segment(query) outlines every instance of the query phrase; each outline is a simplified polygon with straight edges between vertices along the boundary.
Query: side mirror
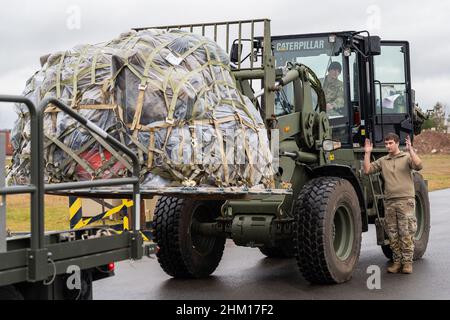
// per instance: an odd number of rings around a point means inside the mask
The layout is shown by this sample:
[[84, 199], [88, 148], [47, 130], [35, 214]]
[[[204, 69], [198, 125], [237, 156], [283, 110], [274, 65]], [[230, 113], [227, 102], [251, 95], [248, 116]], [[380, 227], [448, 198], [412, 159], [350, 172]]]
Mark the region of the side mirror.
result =
[[341, 147], [341, 142], [339, 141], [330, 140], [326, 139], [328, 140], [324, 140], [322, 144], [322, 147], [324, 151], [329, 152], [340, 149]]
[[233, 43], [231, 48], [230, 57], [230, 61], [236, 64], [237, 63], [239, 63], [239, 55], [241, 54], [242, 57], [242, 51], [243, 47], [242, 43], [240, 46], [238, 43]]
[[370, 36], [365, 38], [366, 44], [366, 55], [373, 55], [371, 56], [380, 55], [381, 53], [381, 40], [379, 36]]

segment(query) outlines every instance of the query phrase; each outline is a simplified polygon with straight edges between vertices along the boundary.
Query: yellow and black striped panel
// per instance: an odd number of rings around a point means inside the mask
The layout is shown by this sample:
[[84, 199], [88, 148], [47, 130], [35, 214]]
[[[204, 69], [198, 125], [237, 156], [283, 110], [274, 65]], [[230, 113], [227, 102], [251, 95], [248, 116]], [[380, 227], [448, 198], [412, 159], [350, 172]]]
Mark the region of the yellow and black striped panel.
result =
[[82, 219], [75, 225], [74, 229], [79, 229], [98, 221], [105, 219], [115, 214], [120, 212], [123, 208], [128, 208], [132, 206], [134, 201], [130, 200], [122, 200], [122, 204], [106, 211], [100, 214], [90, 218]]
[[[79, 229], [91, 224], [97, 221], [110, 217], [110, 216], [119, 212], [123, 209], [131, 207], [133, 204], [133, 200], [122, 200], [122, 204], [93, 217], [84, 219], [82, 217], [82, 208], [81, 199], [76, 197], [69, 197], [70, 213], [70, 225], [71, 229]], [[144, 241], [151, 241], [152, 237], [151, 231], [147, 230], [143, 231], [140, 231]], [[129, 221], [127, 216], [124, 216], [123, 221], [123, 231], [129, 230]]]
[[73, 229], [77, 229], [77, 225], [78, 226], [83, 223], [82, 222], [82, 207], [81, 198], [69, 196], [69, 203], [70, 223], [70, 228]]

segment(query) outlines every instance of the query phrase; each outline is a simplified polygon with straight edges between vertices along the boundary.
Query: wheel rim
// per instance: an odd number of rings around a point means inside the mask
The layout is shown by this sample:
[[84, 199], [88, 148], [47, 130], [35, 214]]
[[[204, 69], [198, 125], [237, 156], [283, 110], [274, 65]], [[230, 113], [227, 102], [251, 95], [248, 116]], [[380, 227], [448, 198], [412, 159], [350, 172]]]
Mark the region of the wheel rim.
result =
[[344, 261], [351, 255], [353, 245], [354, 235], [354, 228], [353, 221], [351, 215], [351, 211], [345, 206], [340, 206], [336, 211], [334, 216], [333, 227], [333, 244], [335, 253], [338, 259]]
[[202, 234], [198, 231], [198, 225], [202, 223], [212, 222], [215, 220], [210, 218], [210, 210], [207, 206], [199, 205], [194, 210], [191, 227], [190, 229], [192, 242], [192, 247], [199, 255], [205, 256], [209, 254], [213, 250], [215, 242], [215, 237]]
[[417, 221], [417, 230], [414, 236], [415, 241], [416, 240], [420, 240], [424, 232], [425, 226], [425, 213], [424, 204], [422, 200], [419, 196], [415, 196], [415, 213]]

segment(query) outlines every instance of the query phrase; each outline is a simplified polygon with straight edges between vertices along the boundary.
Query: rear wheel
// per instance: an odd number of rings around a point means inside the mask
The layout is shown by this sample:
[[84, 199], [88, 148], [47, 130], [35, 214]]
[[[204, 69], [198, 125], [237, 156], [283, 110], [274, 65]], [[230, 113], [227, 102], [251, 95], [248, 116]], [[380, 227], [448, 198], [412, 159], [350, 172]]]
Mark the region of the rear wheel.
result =
[[296, 221], [294, 229], [294, 235], [295, 253], [299, 268], [305, 278], [312, 283], [322, 284], [341, 283], [350, 279], [359, 258], [361, 243], [362, 224], [359, 203], [356, 193], [352, 185], [347, 180], [334, 177], [320, 177], [309, 181], [302, 189], [294, 207]]
[[[430, 228], [430, 206], [427, 186], [421, 175], [416, 172], [413, 176], [415, 191], [415, 213], [417, 221], [417, 230], [414, 237], [414, 241], [415, 245], [414, 250], [414, 260], [420, 259], [424, 254], [427, 248], [429, 238]], [[384, 254], [388, 259], [392, 260], [392, 251], [389, 245], [383, 245], [382, 250]]]
[[201, 223], [212, 223], [219, 216], [221, 203], [216, 201], [199, 201], [188, 199], [182, 199], [171, 197], [161, 197], [158, 202], [156, 207], [153, 221], [153, 225], [155, 240], [159, 248], [157, 255], [158, 261], [165, 272], [170, 275], [177, 278], [199, 278], [208, 276], [215, 271], [222, 257], [226, 238], [210, 235], [205, 235], [198, 232], [197, 225]]

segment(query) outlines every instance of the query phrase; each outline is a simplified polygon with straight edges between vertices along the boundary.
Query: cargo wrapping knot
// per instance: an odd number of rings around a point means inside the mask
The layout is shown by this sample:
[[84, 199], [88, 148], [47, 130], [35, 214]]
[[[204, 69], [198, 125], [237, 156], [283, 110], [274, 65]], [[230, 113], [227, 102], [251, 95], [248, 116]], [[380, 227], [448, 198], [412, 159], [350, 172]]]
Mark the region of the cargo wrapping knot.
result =
[[[141, 163], [141, 179], [144, 186], [155, 187], [188, 185], [227, 186], [242, 186], [251, 187], [263, 184], [267, 187], [273, 186], [272, 157], [263, 120], [251, 101], [240, 93], [230, 69], [228, 56], [216, 43], [202, 36], [177, 30], [165, 31], [151, 29], [139, 32], [131, 31], [107, 43], [78, 46], [70, 50], [50, 55], [44, 62], [43, 67], [27, 83], [24, 95], [37, 104], [44, 98], [57, 97], [136, 152]], [[49, 107], [45, 116], [45, 173], [47, 182], [56, 182], [121, 177], [130, 175], [131, 163], [127, 156], [115, 150], [99, 136], [90, 133], [67, 115], [55, 107]], [[8, 181], [13, 184], [25, 184], [29, 176], [30, 130], [29, 118], [26, 110], [17, 104], [19, 118], [14, 127], [12, 141], [15, 151]]]

